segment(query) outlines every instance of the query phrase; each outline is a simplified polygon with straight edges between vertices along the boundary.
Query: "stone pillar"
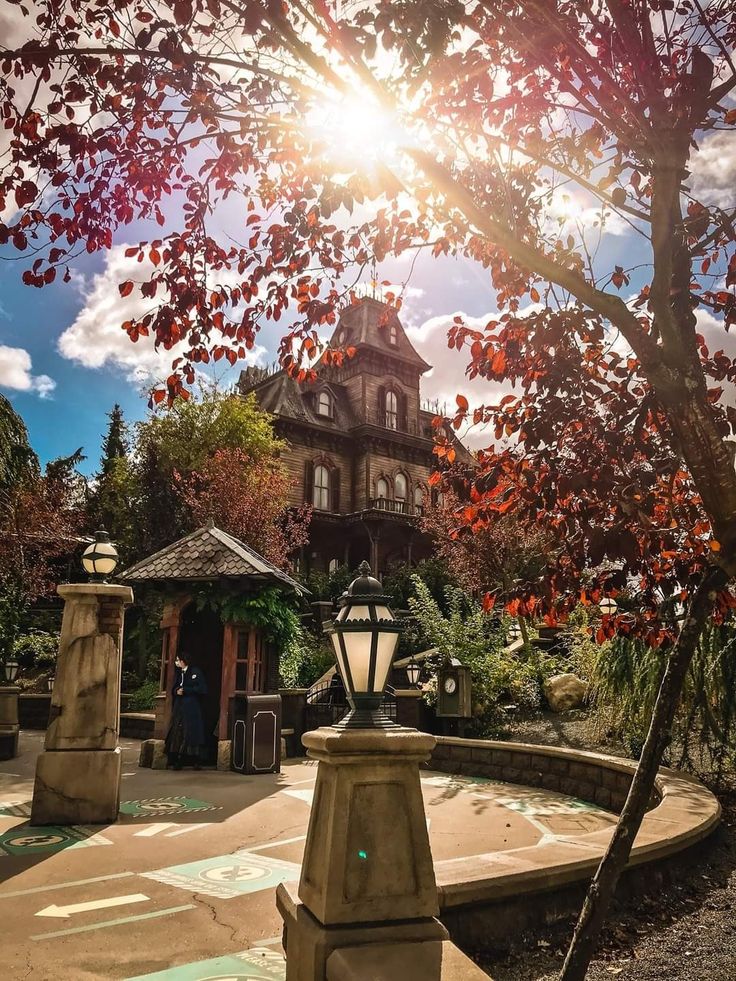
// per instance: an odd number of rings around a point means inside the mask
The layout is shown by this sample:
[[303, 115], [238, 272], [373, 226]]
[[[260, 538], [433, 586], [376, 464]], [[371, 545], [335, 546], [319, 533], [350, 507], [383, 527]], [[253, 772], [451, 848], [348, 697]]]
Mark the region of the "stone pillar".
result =
[[117, 820], [120, 793], [121, 755], [118, 745], [120, 688], [124, 608], [133, 601], [132, 590], [126, 586], [91, 583], [62, 585], [56, 590], [65, 602], [55, 680], [44, 750], [37, 762], [30, 823], [36, 825], [109, 823]]
[[8, 760], [14, 758], [17, 754], [19, 726], [18, 708], [19, 688], [11, 685], [0, 687], [0, 760]]
[[298, 892], [285, 883], [277, 889], [277, 904], [286, 926], [287, 981], [325, 981], [327, 959], [333, 950], [358, 944], [399, 942], [403, 944], [446, 939], [447, 932], [437, 919], [438, 897], [421, 792], [419, 766], [428, 760], [437, 740], [431, 735], [401, 728], [381, 730], [324, 728], [306, 733], [302, 739], [310, 757], [319, 761], [316, 784]]

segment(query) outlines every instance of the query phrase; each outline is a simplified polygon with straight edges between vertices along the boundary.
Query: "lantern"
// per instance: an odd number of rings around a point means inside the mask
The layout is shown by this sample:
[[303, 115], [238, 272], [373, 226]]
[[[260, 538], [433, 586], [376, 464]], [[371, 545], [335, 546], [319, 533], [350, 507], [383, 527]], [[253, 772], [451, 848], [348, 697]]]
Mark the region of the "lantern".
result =
[[395, 619], [388, 605], [388, 598], [383, 594], [381, 583], [371, 575], [370, 565], [364, 561], [358, 569], [360, 574], [351, 584], [342, 598], [338, 615], [325, 629], [332, 642], [340, 675], [344, 683], [348, 700], [352, 708], [348, 714], [337, 726], [341, 728], [394, 728], [396, 724], [384, 716], [381, 710], [384, 691], [403, 625]]
[[95, 532], [95, 541], [86, 548], [82, 556], [82, 564], [84, 569], [88, 574], [91, 581], [96, 582], [105, 582], [115, 569], [118, 561], [118, 551], [110, 541], [108, 533], [102, 529]]

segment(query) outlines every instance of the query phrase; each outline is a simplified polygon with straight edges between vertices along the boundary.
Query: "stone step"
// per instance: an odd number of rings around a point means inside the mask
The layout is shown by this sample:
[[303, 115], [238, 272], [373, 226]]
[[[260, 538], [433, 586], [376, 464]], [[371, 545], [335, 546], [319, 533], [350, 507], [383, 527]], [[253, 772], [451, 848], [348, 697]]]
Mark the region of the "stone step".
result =
[[326, 976], [328, 981], [430, 981], [489, 981], [489, 976], [475, 964], [450, 941], [432, 941], [377, 944], [336, 949], [328, 958]]

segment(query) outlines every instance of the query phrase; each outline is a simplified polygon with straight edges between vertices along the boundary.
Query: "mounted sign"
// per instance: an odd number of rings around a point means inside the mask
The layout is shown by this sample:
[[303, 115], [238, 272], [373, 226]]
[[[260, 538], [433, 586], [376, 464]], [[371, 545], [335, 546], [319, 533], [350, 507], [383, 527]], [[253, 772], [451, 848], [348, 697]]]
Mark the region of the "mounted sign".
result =
[[472, 717], [471, 682], [471, 676], [470, 669], [453, 658], [438, 670], [438, 695], [436, 715], [440, 717], [468, 718]]

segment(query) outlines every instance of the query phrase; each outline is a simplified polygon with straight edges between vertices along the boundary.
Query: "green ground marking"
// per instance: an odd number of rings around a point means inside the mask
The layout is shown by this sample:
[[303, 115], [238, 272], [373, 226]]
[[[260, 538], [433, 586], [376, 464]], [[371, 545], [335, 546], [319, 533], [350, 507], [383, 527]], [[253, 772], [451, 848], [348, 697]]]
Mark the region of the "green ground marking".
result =
[[120, 802], [120, 813], [130, 815], [134, 817], [145, 817], [219, 810], [223, 808], [213, 803], [183, 796], [176, 796], [172, 797], [162, 797]]
[[284, 981], [286, 965], [282, 953], [262, 946], [243, 952], [169, 968], [163, 971], [129, 978], [125, 981]]
[[228, 899], [275, 887], [281, 882], [298, 880], [300, 872], [300, 865], [243, 850], [238, 852], [199, 861], [142, 873], [143, 876], [193, 893]]
[[[83, 847], [93, 844], [110, 844], [109, 840], [102, 838], [93, 830], [72, 826], [59, 827], [47, 826], [37, 827], [22, 825], [0, 834], [0, 855], [32, 855], [47, 852], [58, 852], [71, 847]], [[86, 840], [94, 835], [96, 840], [87, 842]]]

